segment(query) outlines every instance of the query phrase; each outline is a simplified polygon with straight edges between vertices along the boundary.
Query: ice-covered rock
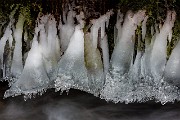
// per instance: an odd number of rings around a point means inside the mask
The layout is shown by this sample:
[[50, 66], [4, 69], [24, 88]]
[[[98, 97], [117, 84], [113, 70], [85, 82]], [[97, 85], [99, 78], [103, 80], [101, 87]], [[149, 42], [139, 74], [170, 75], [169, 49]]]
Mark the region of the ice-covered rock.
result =
[[[109, 66], [109, 54], [108, 45], [107, 36], [105, 32], [105, 27], [107, 20], [108, 22], [113, 11], [109, 11], [104, 15], [97, 19], [94, 19], [90, 22], [92, 22], [91, 32], [89, 33], [85, 33], [85, 62], [88, 73], [88, 81], [90, 90], [95, 96], [99, 95], [100, 91], [102, 88], [104, 84], [105, 80], [105, 74], [107, 73]], [[98, 46], [101, 48], [102, 52], [102, 57], [98, 47]]]
[[85, 36], [85, 63], [88, 73], [88, 84], [90, 88], [91, 92], [92, 93], [96, 95], [98, 95], [103, 86], [104, 82], [104, 81], [103, 64], [101, 59], [101, 55], [99, 50], [97, 49], [99, 48], [94, 48], [93, 46], [92, 39], [90, 39], [90, 33], [86, 33]]

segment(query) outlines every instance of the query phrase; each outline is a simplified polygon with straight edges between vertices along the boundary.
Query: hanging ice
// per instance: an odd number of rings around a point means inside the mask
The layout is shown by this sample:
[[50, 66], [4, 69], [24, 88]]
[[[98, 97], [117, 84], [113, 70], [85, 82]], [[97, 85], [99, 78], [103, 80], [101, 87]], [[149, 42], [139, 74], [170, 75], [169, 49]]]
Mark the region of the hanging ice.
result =
[[103, 58], [104, 73], [104, 75], [108, 72], [109, 66], [109, 53], [108, 40], [107, 35], [106, 33], [102, 39], [101, 37], [101, 46], [100, 44], [103, 54], [102, 52], [103, 56], [102, 58]]
[[89, 91], [88, 86], [87, 75], [87, 71], [85, 67], [84, 60], [84, 34], [80, 25], [78, 25], [75, 27], [75, 31], [70, 40], [70, 42], [67, 49], [64, 54], [60, 60], [58, 64], [57, 74], [57, 78], [55, 81], [55, 85], [56, 91], [62, 90], [60, 91], [69, 90], [70, 88], [81, 89], [79, 90]]
[[[4, 50], [6, 43], [7, 39], [8, 40], [12, 33], [11, 26], [12, 22], [11, 24], [11, 20], [9, 24], [7, 27], [3, 36], [0, 41], [0, 64], [1, 68], [0, 68], [1, 70], [2, 68], [4, 72], [5, 68], [4, 70], [3, 67], [4, 65], [3, 62], [4, 64], [4, 59], [3, 54], [4, 56]], [[5, 77], [4, 75], [3, 77]]]
[[[74, 32], [75, 27], [74, 22], [75, 12], [71, 10], [70, 10], [67, 15], [67, 18], [66, 15], [63, 16], [63, 19], [64, 25], [60, 19], [59, 25], [60, 35], [60, 41], [61, 41], [60, 43], [61, 47], [61, 51], [64, 52], [65, 52], [66, 48], [67, 49], [70, 39]], [[63, 13], [65, 14], [67, 13]]]
[[[21, 12], [18, 18], [18, 22], [16, 24], [16, 28], [14, 32], [15, 46], [13, 56], [12, 64], [11, 69], [11, 73], [13, 77], [18, 78], [20, 75], [23, 69], [22, 56], [22, 36], [24, 23], [26, 19], [25, 17], [27, 13], [25, 12], [27, 12], [27, 8], [21, 8]], [[23, 13], [24, 11], [24, 15]]]
[[161, 79], [163, 74], [166, 62], [166, 57], [167, 57], [166, 53], [167, 39], [168, 36], [174, 24], [175, 18], [174, 19], [174, 14], [170, 11], [168, 11], [167, 17], [165, 22], [161, 29], [160, 28], [160, 33], [157, 35], [155, 40], [154, 43], [152, 50], [150, 62], [151, 62], [151, 72], [154, 78], [159, 79]]
[[[112, 13], [112, 11], [109, 11], [98, 19], [92, 21], [91, 33], [86, 33], [85, 36], [85, 59], [86, 67], [88, 71], [88, 81], [91, 93], [92, 93], [97, 96], [102, 88], [104, 84], [105, 73], [107, 73], [109, 65], [109, 57], [108, 48], [107, 37], [105, 33], [105, 22], [109, 20], [110, 16]], [[100, 52], [98, 48], [98, 41], [102, 50], [103, 58], [103, 63], [102, 61]], [[102, 30], [100, 31], [98, 33], [98, 30]], [[99, 33], [101, 34], [98, 34]]]
[[106, 99], [107, 100], [111, 100], [115, 102], [120, 102], [118, 101], [125, 102], [123, 101], [128, 102], [133, 101], [133, 85], [131, 81], [132, 80], [128, 80], [128, 73], [132, 65], [132, 59], [134, 48], [134, 44], [133, 37], [135, 33], [135, 31], [137, 27], [144, 18], [145, 16], [145, 11], [138, 11], [138, 12], [134, 14], [130, 11], [127, 14], [122, 27], [121, 31], [122, 31], [121, 35], [117, 41], [118, 41], [115, 46], [112, 56], [111, 60], [109, 73], [106, 76], [106, 81], [103, 91], [102, 89], [101, 97]]
[[[164, 73], [166, 62], [167, 53], [166, 55], [167, 48], [166, 50], [167, 42], [167, 40], [168, 36], [171, 32], [174, 25], [175, 18], [176, 14], [174, 11], [169, 11], [168, 10], [166, 19], [163, 25], [160, 30], [159, 34], [157, 34], [157, 36], [154, 42], [154, 45], [152, 50], [150, 62], [151, 64], [151, 72], [154, 79], [154, 83], [155, 83], [154, 87], [156, 88], [155, 91], [155, 96], [157, 101], [159, 101], [164, 104], [165, 103], [171, 101], [171, 102], [175, 100], [175, 99], [179, 99], [178, 96], [179, 93], [177, 88], [173, 86], [170, 85], [163, 80], [163, 74], [164, 76], [168, 76], [168, 74], [166, 75]], [[171, 59], [170, 62], [172, 59], [171, 57]]]
[[178, 42], [178, 43], [175, 48], [174, 48], [170, 57], [167, 63], [165, 70], [164, 76], [164, 80], [171, 84], [179, 87], [180, 85], [180, 73], [179, 75], [180, 67], [180, 53], [179, 55], [180, 47], [180, 42]]
[[49, 77], [54, 77], [53, 74], [53, 73], [56, 68], [58, 61], [60, 58], [60, 50], [59, 41], [57, 37], [57, 31], [55, 18], [51, 15], [46, 15], [42, 17], [40, 23], [42, 23], [38, 26], [40, 26], [40, 45], [42, 49], [42, 52], [44, 64], [45, 67]]
[[123, 18], [123, 14], [119, 11], [121, 10], [118, 10], [116, 23], [114, 27], [114, 44], [116, 44], [120, 41], [117, 40], [120, 40], [121, 35], [122, 31], [122, 26]]
[[[13, 29], [13, 25], [15, 21], [14, 19], [14, 15], [19, 6], [16, 6], [14, 10], [11, 12], [9, 17], [10, 21], [7, 27], [3, 36], [0, 41], [0, 69], [4, 70], [3, 71], [3, 76], [2, 76], [5, 80], [6, 78], [4, 77], [10, 76], [10, 72], [11, 60], [11, 51], [13, 38], [12, 33], [13, 35], [12, 27]], [[9, 43], [9, 51], [10, 49], [9, 53], [6, 54], [6, 59], [4, 58], [4, 54], [7, 50], [6, 51], [5, 47], [7, 44], [7, 40]]]
[[[23, 71], [19, 78], [11, 87], [8, 91], [6, 91], [5, 97], [14, 96], [21, 94], [25, 94], [27, 98], [28, 97], [31, 97], [27, 95], [35, 94], [39, 92], [42, 94], [47, 88], [51, 88], [54, 87], [54, 82], [52, 78], [54, 77], [52, 73], [53, 73], [56, 67], [59, 55], [60, 55], [60, 50], [56, 47], [60, 47], [56, 44], [58, 44], [56, 24], [54, 17], [51, 15], [46, 15], [39, 18], [38, 27], [36, 27], [35, 32], [35, 33], [31, 49], [28, 54]], [[38, 42], [39, 39], [39, 44]]]
[[33, 39], [32, 47], [28, 54], [23, 71], [18, 80], [11, 86], [9, 90], [6, 91], [4, 96], [5, 98], [10, 96], [14, 96], [22, 94], [28, 95], [31, 94], [35, 94], [38, 92], [43, 92], [44, 89], [48, 88], [49, 83], [49, 79], [45, 70], [43, 62], [43, 59], [41, 45], [40, 47], [37, 40], [38, 38], [38, 34], [39, 28], [36, 28], [36, 32]]

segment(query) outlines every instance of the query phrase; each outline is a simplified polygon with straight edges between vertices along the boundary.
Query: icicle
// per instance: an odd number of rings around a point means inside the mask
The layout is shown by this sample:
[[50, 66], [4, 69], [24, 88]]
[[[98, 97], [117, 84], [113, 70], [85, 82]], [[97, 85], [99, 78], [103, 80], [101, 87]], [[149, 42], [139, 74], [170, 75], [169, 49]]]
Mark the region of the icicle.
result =
[[[10, 22], [6, 29], [4, 34], [0, 41], [0, 61], [1, 59], [0, 63], [3, 64], [3, 58], [4, 50], [6, 43], [6, 42], [9, 38], [12, 33], [11, 28], [11, 24]], [[2, 67], [4, 66], [0, 66]], [[1, 68], [1, 69], [2, 69], [3, 68]]]
[[[123, 24], [122, 33], [122, 35], [118, 43], [116, 44], [113, 52], [111, 62], [112, 60], [112, 68], [117, 69], [121, 72], [119, 73], [122, 74], [128, 71], [131, 60], [132, 55], [134, 48], [134, 42], [132, 41], [132, 37], [135, 33], [136, 28], [140, 21], [137, 19], [139, 19], [143, 20], [143, 16], [145, 12], [140, 11], [137, 13], [132, 17], [131, 18], [132, 14], [133, 13], [129, 12], [128, 13]], [[142, 16], [138, 17], [140, 16], [138, 15], [142, 15]]]
[[165, 70], [164, 76], [164, 80], [170, 83], [171, 84], [178, 86], [180, 86], [180, 78], [179, 80], [180, 76], [179, 72], [180, 70], [180, 61], [179, 63], [180, 57], [180, 53], [179, 55], [180, 47], [180, 42], [178, 42], [178, 43], [175, 48], [174, 48], [170, 57], [167, 63]]
[[[14, 10], [11, 12], [9, 17], [10, 21], [7, 27], [3, 36], [0, 41], [0, 69], [4, 70], [3, 71], [3, 78], [5, 78], [7, 74], [6, 73], [6, 66], [10, 67], [9, 62], [10, 64], [9, 60], [6, 60], [6, 63], [9, 65], [7, 65], [3, 63], [4, 61], [3, 54], [4, 56], [5, 46], [8, 39], [10, 48], [12, 47], [12, 43], [13, 39], [12, 34], [12, 30], [11, 30], [15, 21], [14, 19], [14, 15], [19, 6], [16, 6]], [[9, 69], [8, 67], [7, 69]]]
[[145, 51], [142, 57], [141, 62], [141, 72], [143, 79], [148, 81], [148, 79], [150, 83], [152, 81], [150, 79], [152, 78], [151, 71], [150, 58], [153, 45], [154, 45], [155, 35], [153, 35], [152, 38], [147, 37], [145, 40]]
[[[45, 70], [43, 63], [43, 59], [41, 45], [40, 47], [37, 40], [38, 38], [38, 34], [35, 34], [33, 40], [32, 47], [28, 54], [28, 56], [26, 60], [24, 68], [21, 75], [20, 76], [18, 80], [14, 83], [12, 85], [9, 90], [6, 91], [4, 97], [6, 98], [12, 96], [16, 96], [21, 94], [25, 94], [25, 95], [38, 93], [43, 91], [43, 89], [47, 89], [49, 86], [49, 79]], [[36, 29], [36, 32], [39, 31], [37, 27]]]
[[23, 69], [22, 56], [22, 38], [23, 28], [25, 20], [25, 17], [23, 13], [25, 10], [25, 13], [27, 8], [23, 8], [22, 7], [21, 12], [19, 16], [18, 21], [16, 25], [16, 28], [14, 32], [15, 45], [13, 57], [11, 69], [11, 73], [13, 77], [18, 78], [20, 75]]
[[115, 46], [112, 56], [111, 60], [110, 69], [106, 76], [106, 82], [104, 88], [101, 93], [101, 98], [103, 98], [109, 101], [110, 100], [115, 102], [119, 102], [119, 101], [123, 102], [125, 101], [126, 103], [131, 102], [134, 100], [133, 95], [133, 85], [132, 81], [127, 77], [129, 77], [128, 73], [129, 71], [132, 67], [132, 60], [134, 48], [134, 43], [133, 39], [135, 34], [135, 31], [137, 27], [144, 18], [145, 16], [145, 11], [138, 11], [136, 14], [132, 15], [134, 14], [130, 11], [129, 11], [126, 16], [123, 24], [121, 37], [118, 39], [121, 39], [117, 41], [119, 41]]
[[109, 51], [108, 44], [107, 35], [105, 33], [105, 24], [103, 23], [101, 23], [101, 37], [100, 35], [101, 39], [100, 42], [100, 46], [102, 50], [103, 58], [104, 72], [104, 76], [106, 74], [109, 68]]
[[164, 72], [166, 63], [166, 59], [167, 55], [166, 56], [167, 47], [166, 49], [167, 44], [167, 40], [168, 36], [171, 31], [173, 26], [174, 26], [175, 17], [176, 15], [174, 11], [169, 11], [168, 10], [166, 19], [161, 29], [160, 30], [159, 34], [156, 35], [156, 39], [155, 39], [151, 55], [150, 63], [151, 67], [151, 72], [154, 79], [154, 83], [155, 91], [154, 90], [156, 100], [159, 101], [164, 104], [165, 103], [171, 101], [169, 102], [173, 102], [176, 99], [178, 99], [178, 95], [179, 93], [177, 88], [166, 83], [163, 79], [163, 75], [167, 76], [168, 75], [166, 72], [164, 75]]
[[70, 39], [74, 32], [75, 27], [74, 22], [75, 13], [74, 11], [70, 11], [68, 12], [67, 21], [66, 20], [65, 24], [62, 24], [61, 20], [59, 23], [60, 35], [60, 41], [61, 41], [60, 43], [62, 52], [65, 52], [66, 48], [67, 49]]
[[164, 75], [164, 79], [160, 81], [163, 82], [158, 87], [158, 92], [156, 97], [157, 99], [157, 101], [159, 101], [163, 104], [167, 103], [168, 102], [174, 102], [176, 100], [180, 100], [179, 95], [180, 95], [180, 91], [178, 87], [180, 86], [180, 82], [179, 81], [180, 77], [179, 73], [180, 69], [180, 61], [179, 63], [180, 57], [180, 53], [179, 55], [180, 47], [180, 42], [178, 42], [178, 44], [176, 46], [173, 50], [169, 59], [165, 68]]
[[123, 14], [119, 11], [121, 10], [118, 10], [117, 17], [117, 19], [116, 24], [114, 28], [116, 32], [115, 31], [114, 42], [115, 46], [119, 41], [117, 40], [120, 40], [121, 35], [122, 31], [122, 25], [121, 25], [123, 21]]
[[103, 59], [104, 71], [105, 76], [107, 72], [108, 72], [109, 66], [109, 54], [108, 41], [107, 36], [106, 34], [102, 40], [101, 38], [101, 47], [103, 54]]
[[146, 16], [142, 23], [142, 40], [146, 39], [145, 38], [146, 32], [146, 24], [148, 17], [149, 16]]
[[80, 26], [82, 25], [78, 25], [75, 27], [75, 31], [70, 40], [70, 42], [67, 49], [64, 54], [60, 60], [58, 64], [57, 74], [57, 78], [55, 81], [55, 85], [56, 91], [62, 90], [61, 91], [67, 90], [65, 91], [67, 91], [71, 88], [80, 89], [80, 90], [89, 91], [88, 86], [87, 75], [87, 71], [84, 64], [84, 34], [81, 27]]
[[169, 33], [168, 37], [168, 41], [171, 42], [172, 38], [172, 29]]
[[106, 14], [95, 20], [95, 19], [91, 21], [93, 25], [91, 28], [91, 38], [93, 41], [93, 47], [96, 48], [97, 48], [97, 44], [98, 40], [97, 42], [98, 35], [98, 31], [102, 24], [106, 25], [105, 24], [105, 22], [109, 20], [111, 15], [114, 13], [111, 11], [107, 12]]
[[174, 13], [170, 11], [168, 11], [167, 17], [164, 24], [160, 30], [160, 33], [157, 35], [155, 40], [154, 43], [152, 50], [150, 62], [151, 64], [151, 70], [153, 77], [157, 79], [161, 79], [163, 74], [166, 62], [166, 58], [167, 56], [166, 54], [167, 38], [174, 24], [175, 18], [175, 16], [173, 19], [173, 15]]
[[40, 39], [40, 41], [44, 41], [44, 44], [39, 44], [43, 47], [41, 48], [44, 48], [42, 52], [43, 52], [43, 59], [45, 63], [46, 70], [48, 74], [49, 77], [54, 77], [50, 74], [52, 74], [56, 67], [58, 62], [57, 60], [59, 60], [60, 50], [58, 41], [57, 36], [57, 31], [55, 18], [51, 15], [48, 16], [49, 18], [46, 25], [47, 25], [47, 29], [46, 33], [43, 33], [42, 36], [47, 36], [47, 38], [43, 40], [44, 39]]

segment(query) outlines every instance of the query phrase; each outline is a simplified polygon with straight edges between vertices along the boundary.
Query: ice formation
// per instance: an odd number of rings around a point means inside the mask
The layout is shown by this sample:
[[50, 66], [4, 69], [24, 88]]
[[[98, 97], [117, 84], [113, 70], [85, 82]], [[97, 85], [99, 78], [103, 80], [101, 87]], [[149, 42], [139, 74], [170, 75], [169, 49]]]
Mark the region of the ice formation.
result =
[[[18, 5], [11, 13], [9, 17], [10, 21], [8, 25], [5, 30], [4, 34], [0, 40], [0, 69], [4, 70], [3, 71], [3, 74], [2, 78], [5, 79], [7, 78], [5, 77], [9, 77], [11, 72], [10, 73], [11, 62], [11, 53], [13, 38], [13, 31], [12, 29], [15, 21], [14, 18], [14, 13], [15, 15], [17, 8], [18, 10]], [[6, 54], [6, 56], [6, 58], [3, 57], [5, 57], [4, 54], [5, 53], [6, 53], [6, 49], [5, 48], [7, 44], [7, 40], [8, 41], [9, 49], [10, 50], [9, 53]], [[8, 57], [9, 57], [10, 57], [9, 60]]]
[[110, 66], [110, 69], [106, 76], [106, 81], [103, 91], [102, 89], [101, 97], [106, 99], [107, 100], [111, 100], [115, 102], [123, 101], [130, 102], [128, 101], [133, 101], [133, 87], [134, 87], [131, 80], [129, 79], [128, 78], [128, 73], [129, 71], [132, 67], [132, 62], [134, 47], [134, 42], [133, 38], [135, 34], [135, 31], [137, 27], [144, 18], [145, 16], [145, 11], [139, 11], [136, 13], [135, 14], [130, 11], [126, 14], [126, 15], [121, 31], [122, 31], [121, 36], [119, 35], [117, 35], [119, 40], [116, 40], [117, 42], [115, 46], [114, 50], [112, 54]]
[[57, 77], [55, 81], [55, 87], [57, 91], [62, 90], [60, 91], [69, 90], [70, 88], [74, 88], [82, 90], [88, 91], [87, 76], [87, 71], [85, 67], [84, 60], [84, 34], [82, 29], [78, 24], [75, 28], [75, 31], [70, 40], [70, 42], [67, 49], [64, 54], [61, 58], [59, 62], [58, 61]]
[[10, 89], [6, 91], [5, 96], [6, 97], [11, 96], [15, 96], [21, 94], [23, 94], [30, 97], [31, 94], [42, 93], [48, 88], [53, 88], [54, 86], [54, 81], [51, 79], [59, 58], [60, 53], [57, 36], [56, 22], [54, 17], [51, 15], [43, 15], [45, 16], [40, 17], [38, 23], [37, 27], [35, 29], [35, 33], [34, 37], [32, 41], [32, 45], [27, 57], [24, 68], [18, 79], [11, 85]]
[[41, 91], [45, 88], [47, 87], [47, 83], [49, 82], [49, 79], [45, 70], [43, 63], [43, 58], [41, 52], [41, 48], [38, 43], [37, 38], [38, 37], [37, 34], [35, 34], [32, 45], [31, 49], [28, 54], [28, 56], [26, 60], [24, 68], [22, 72], [22, 73], [17, 81], [13, 84], [12, 85], [9, 90], [7, 90], [4, 96], [5, 97], [14, 96], [22, 94], [28, 95], [31, 94]]
[[164, 79], [164, 80], [173, 85], [180, 86], [179, 75], [180, 63], [179, 59], [180, 59], [179, 51], [180, 47], [180, 42], [178, 42], [178, 43], [172, 52], [172, 53], [169, 59], [165, 68]]
[[[91, 33], [87, 32], [85, 35], [85, 62], [88, 73], [88, 82], [90, 90], [93, 94], [97, 96], [104, 85], [105, 73], [107, 73], [109, 65], [109, 57], [108, 48], [107, 37], [105, 31], [105, 26], [106, 21], [108, 21], [112, 12], [113, 11], [109, 11], [109, 12], [102, 16], [98, 19], [92, 21]], [[101, 58], [101, 54], [98, 48], [98, 43], [101, 45], [99, 45], [102, 50], [102, 54], [103, 61]], [[99, 34], [98, 35], [98, 30], [100, 30]]]
[[65, 52], [67, 48], [70, 41], [70, 39], [72, 36], [74, 32], [75, 28], [74, 20], [75, 16], [75, 12], [71, 10], [67, 13], [67, 17], [66, 18], [66, 14], [64, 11], [63, 19], [63, 23], [61, 20], [59, 23], [60, 37], [61, 41], [60, 43], [61, 47], [61, 51], [64, 52]]
[[[17, 21], [13, 19], [17, 9], [14, 10], [10, 16], [10, 20], [5, 29], [0, 40], [0, 68], [2, 72], [0, 78], [8, 80], [10, 89], [6, 91], [4, 97], [15, 96], [22, 94], [27, 98], [28, 98], [35, 94], [41, 94], [50, 88], [55, 88], [56, 91], [69, 91], [70, 88], [82, 90], [100, 97], [108, 101], [129, 103], [130, 102], [144, 102], [150, 100], [154, 100], [162, 103], [173, 102], [180, 99], [179, 93], [180, 95], [179, 87], [180, 85], [178, 73], [180, 69], [180, 65], [179, 61], [180, 57], [179, 53], [180, 41], [175, 47], [170, 55], [169, 60], [167, 56], [167, 43], [172, 42], [173, 34], [173, 28], [176, 17], [176, 13], [173, 11], [168, 11], [165, 21], [160, 23], [153, 23], [150, 28], [147, 24], [149, 18], [145, 10], [140, 10], [136, 12], [128, 11], [125, 16], [118, 9], [116, 23], [114, 27], [114, 46], [112, 55], [110, 57], [109, 48], [109, 33], [107, 33], [111, 15], [113, 14], [112, 9], [98, 18], [90, 20], [86, 23], [83, 11], [75, 12], [72, 7], [67, 5], [64, 9], [59, 21], [57, 22], [54, 16], [50, 14], [45, 15], [40, 13], [37, 18], [33, 40], [29, 40], [28, 33], [29, 32], [24, 25], [26, 25], [27, 8], [22, 7]], [[26, 42], [26, 51], [23, 51], [23, 42]]]
[[[21, 12], [18, 18], [18, 22], [16, 24], [16, 28], [14, 32], [15, 47], [14, 49], [12, 62], [11, 69], [11, 73], [13, 77], [18, 78], [22, 72], [23, 68], [22, 55], [22, 36], [24, 23], [26, 19], [24, 18], [27, 17], [23, 14]], [[22, 11], [26, 11], [26, 8], [23, 8]]]

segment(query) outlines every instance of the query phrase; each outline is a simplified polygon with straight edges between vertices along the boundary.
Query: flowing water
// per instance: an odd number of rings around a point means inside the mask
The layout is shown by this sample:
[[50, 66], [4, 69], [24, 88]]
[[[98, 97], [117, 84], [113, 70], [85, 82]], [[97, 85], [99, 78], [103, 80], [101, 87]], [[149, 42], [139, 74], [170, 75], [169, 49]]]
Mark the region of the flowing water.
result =
[[63, 93], [61, 96], [59, 92], [55, 93], [53, 89], [51, 89], [41, 96], [31, 99], [24, 101], [23, 96], [20, 96], [12, 98], [2, 99], [3, 95], [3, 91], [6, 89], [4, 83], [0, 83], [1, 88], [0, 99], [0, 120], [180, 120], [180, 103], [169, 104], [163, 105], [155, 103], [152, 101], [144, 103], [134, 103], [128, 104], [120, 103], [116, 104], [112, 103], [107, 103], [106, 101], [96, 97], [90, 94], [76, 90], [70, 90], [69, 94]]

